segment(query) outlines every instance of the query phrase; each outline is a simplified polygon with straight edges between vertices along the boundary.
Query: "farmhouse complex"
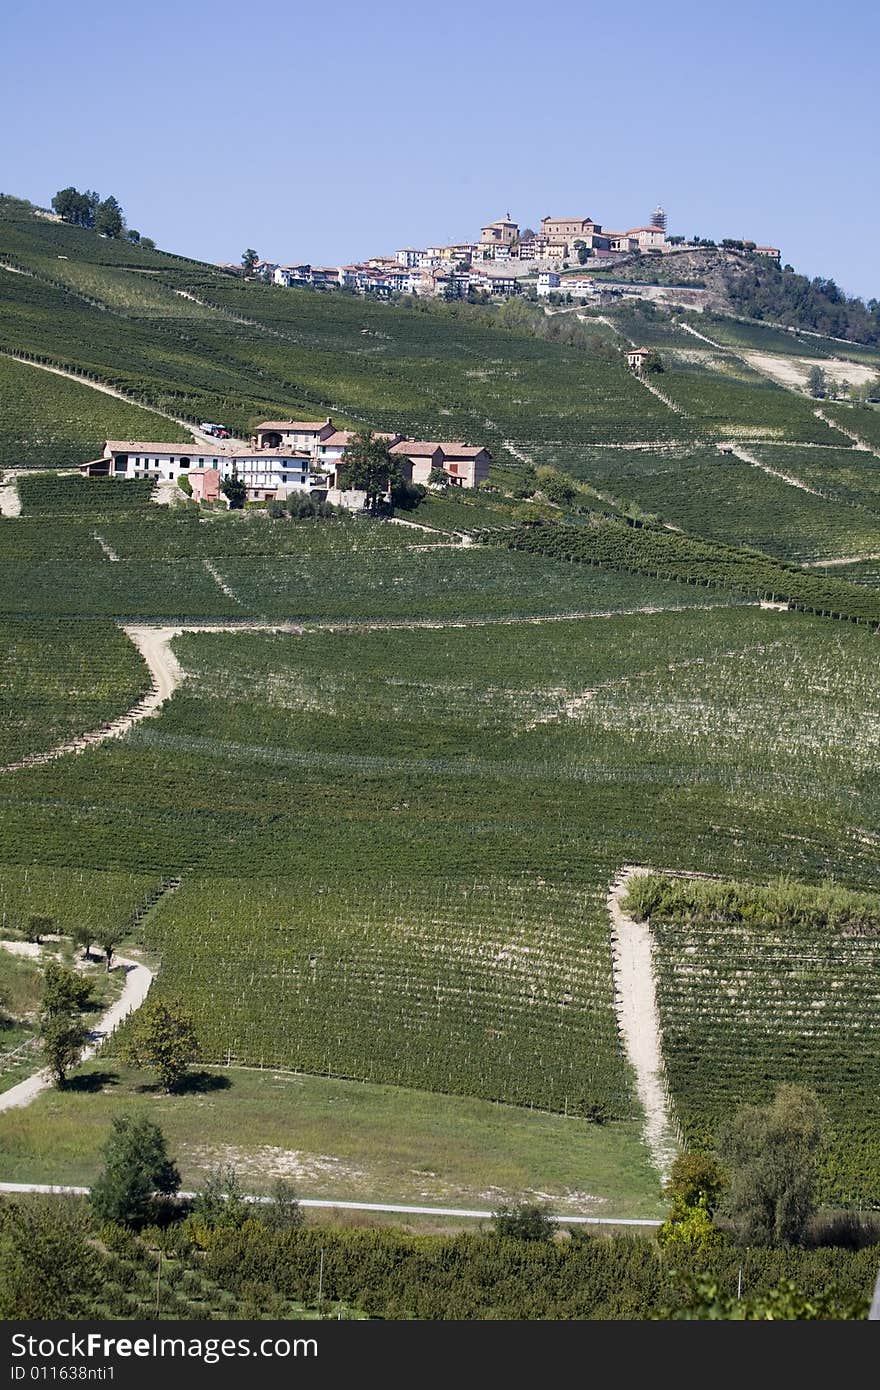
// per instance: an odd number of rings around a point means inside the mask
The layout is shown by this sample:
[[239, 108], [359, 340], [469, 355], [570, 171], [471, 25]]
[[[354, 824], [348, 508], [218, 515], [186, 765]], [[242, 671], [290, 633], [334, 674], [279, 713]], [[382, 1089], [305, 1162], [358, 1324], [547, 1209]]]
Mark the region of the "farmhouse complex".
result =
[[[84, 476], [175, 481], [187, 477], [195, 500], [214, 501], [220, 497], [222, 480], [236, 476], [246, 484], [248, 501], [283, 499], [296, 492], [313, 494], [334, 503], [355, 508], [363, 504], [363, 494], [344, 489], [344, 453], [355, 432], [337, 429], [329, 416], [322, 421], [267, 421], [257, 426], [250, 446], [231, 440], [212, 439], [191, 444], [107, 439], [102, 456], [79, 466]], [[444, 473], [447, 485], [472, 489], [487, 479], [491, 455], [487, 448], [458, 442], [430, 442], [414, 440], [402, 434], [375, 432], [375, 436], [385, 441], [405, 481], [426, 485], [432, 474]]]

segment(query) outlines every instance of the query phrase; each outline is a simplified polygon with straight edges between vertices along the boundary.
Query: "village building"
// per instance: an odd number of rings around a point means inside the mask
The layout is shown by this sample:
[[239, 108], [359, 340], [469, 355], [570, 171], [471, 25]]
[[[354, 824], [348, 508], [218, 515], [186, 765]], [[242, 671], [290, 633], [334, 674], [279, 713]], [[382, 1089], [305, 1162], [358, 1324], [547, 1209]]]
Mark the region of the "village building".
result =
[[273, 283], [285, 287], [301, 286], [309, 283], [311, 278], [311, 266], [307, 264], [276, 266], [272, 277]]
[[634, 248], [631, 244], [628, 249], [636, 249], [640, 251], [662, 250], [666, 241], [665, 229], [652, 224], [645, 226], [632, 228], [624, 235], [636, 244]]
[[467, 489], [475, 488], [488, 479], [491, 453], [483, 446], [472, 447], [459, 443], [443, 443], [403, 439], [391, 446], [390, 453], [399, 459], [404, 476], [414, 484], [426, 485], [432, 470], [441, 469], [446, 473], [449, 484]]
[[79, 465], [82, 475], [161, 481], [175, 481], [182, 476], [200, 475], [199, 488], [206, 489], [214, 485], [206, 475], [213, 471], [218, 474], [218, 485], [224, 479], [237, 475], [246, 483], [248, 500], [268, 500], [291, 491], [308, 491], [318, 480], [313, 477], [310, 454], [286, 448], [249, 449], [234, 442], [212, 440], [211, 445], [122, 440], [107, 440], [101, 458]]
[[266, 421], [256, 426], [253, 436], [254, 448], [260, 451], [270, 448], [287, 448], [297, 452], [314, 453], [318, 443], [336, 431], [331, 416], [322, 421]]
[[633, 372], [638, 375], [642, 373], [647, 362], [652, 355], [651, 350], [646, 348], [638, 348], [627, 351], [627, 360], [630, 367]]
[[480, 245], [483, 249], [488, 246], [493, 248], [504, 247], [510, 248], [519, 239], [519, 228], [517, 223], [511, 220], [508, 212], [507, 217], [488, 224], [481, 229]]
[[558, 272], [550, 271], [544, 271], [538, 274], [537, 285], [537, 293], [539, 297], [547, 297], [552, 293], [560, 293], [561, 277]]

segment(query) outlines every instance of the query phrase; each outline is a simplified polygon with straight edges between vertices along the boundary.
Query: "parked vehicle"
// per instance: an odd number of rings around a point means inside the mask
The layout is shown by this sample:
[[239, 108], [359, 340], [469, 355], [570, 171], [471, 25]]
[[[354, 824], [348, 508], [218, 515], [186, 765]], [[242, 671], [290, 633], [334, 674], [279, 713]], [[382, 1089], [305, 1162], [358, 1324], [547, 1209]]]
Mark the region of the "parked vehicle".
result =
[[201, 432], [219, 438], [230, 438], [230, 432], [224, 425], [211, 422], [201, 422], [199, 428]]

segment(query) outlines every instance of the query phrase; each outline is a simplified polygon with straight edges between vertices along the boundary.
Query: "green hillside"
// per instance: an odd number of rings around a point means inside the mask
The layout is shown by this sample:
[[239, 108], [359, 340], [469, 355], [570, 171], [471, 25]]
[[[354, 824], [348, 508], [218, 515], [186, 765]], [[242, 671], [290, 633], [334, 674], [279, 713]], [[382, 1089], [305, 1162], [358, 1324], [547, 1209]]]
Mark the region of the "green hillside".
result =
[[[0, 462], [27, 470], [0, 494], [0, 911], [10, 931], [30, 911], [47, 911], [69, 930], [78, 915], [134, 928], [129, 944], [157, 965], [156, 992], [183, 997], [194, 1013], [208, 1066], [254, 1068], [246, 1084], [256, 1112], [287, 1070], [308, 1074], [312, 1155], [333, 1162], [330, 1103], [361, 1084], [385, 1114], [415, 1113], [427, 1094], [445, 1095], [451, 1172], [466, 1100], [529, 1111], [529, 1163], [536, 1190], [569, 1191], [625, 1210], [657, 1210], [660, 1178], [641, 1139], [644, 1115], [616, 1020], [607, 889], [623, 865], [641, 864], [758, 882], [779, 874], [877, 891], [880, 458], [816, 416], [816, 402], [744, 364], [737, 339], [701, 344], [674, 315], [640, 315], [665, 369], [636, 381], [621, 351], [638, 334], [633, 309], [608, 310], [612, 327], [539, 307], [376, 302], [246, 283], [217, 268], [108, 241], [0, 202]], [[405, 518], [432, 531], [363, 516], [296, 522], [259, 508], [231, 513], [154, 505], [147, 486], [45, 471], [92, 457], [104, 434], [180, 434], [147, 406], [193, 421], [220, 418], [244, 433], [262, 417], [332, 415], [425, 437], [488, 442], [498, 465], [488, 488], [467, 496], [434, 495]], [[821, 1057], [793, 1023], [772, 1053], [757, 1046], [760, 999], [780, 1000], [798, 945], [760, 923], [733, 943], [736, 965], [719, 938], [663, 934], [660, 1007], [669, 1023], [668, 1073], [687, 1134], [708, 1132], [737, 1099], [768, 1094], [773, 1080], [814, 1079], [829, 1094], [864, 1058], [864, 1037], [838, 1026]], [[22, 1176], [32, 1144], [47, 1182], [82, 1173], [71, 1110], [106, 1121], [113, 1079], [41, 1101], [25, 1134], [13, 1112], [0, 1116], [0, 1177]], [[880, 1124], [855, 1087], [841, 1087], [828, 1196], [880, 1206]], [[124, 736], [9, 770], [131, 711], [149, 686], [149, 673], [126, 623], [151, 629], [154, 661], [179, 681], [150, 717], [135, 719]], [[874, 961], [876, 939], [834, 948], [798, 976], [794, 1020], [839, 979], [854, 984]], [[539, 1189], [537, 1158], [567, 1118], [602, 1139], [565, 1185]], [[870, 440], [871, 407], [823, 402], [823, 415]], [[245, 1122], [227, 1137], [252, 1169], [266, 1158]], [[443, 1191], [444, 1145], [421, 1155], [434, 1192]], [[583, 485], [572, 495], [528, 466], [552, 463]], [[371, 1173], [397, 1171], [392, 1123]], [[748, 1006], [741, 1019], [725, 1003], [735, 968]], [[41, 370], [34, 358], [76, 371], [74, 383]], [[88, 380], [117, 386], [132, 403], [94, 392]], [[786, 336], [761, 340], [760, 351], [789, 353]], [[468, 1192], [516, 1195], [492, 1178]], [[299, 1135], [262, 1142], [284, 1152], [300, 1148]], [[103, 1052], [99, 1074], [120, 1074], [113, 1050]], [[334, 1171], [332, 1193], [345, 1192], [346, 1170]], [[317, 1157], [308, 1195], [322, 1195]]]

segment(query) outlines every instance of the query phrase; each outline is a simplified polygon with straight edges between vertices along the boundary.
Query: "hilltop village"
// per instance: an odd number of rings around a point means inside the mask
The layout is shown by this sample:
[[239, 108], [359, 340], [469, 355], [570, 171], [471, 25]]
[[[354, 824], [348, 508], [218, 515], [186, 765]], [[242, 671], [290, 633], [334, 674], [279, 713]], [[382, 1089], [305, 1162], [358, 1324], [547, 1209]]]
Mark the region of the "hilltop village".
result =
[[[634, 256], [672, 254], [716, 243], [667, 235], [667, 213], [658, 205], [647, 223], [622, 231], [610, 230], [589, 216], [542, 217], [539, 231], [521, 226], [508, 214], [481, 227], [479, 240], [398, 249], [393, 255], [377, 255], [362, 262], [339, 266], [315, 266], [308, 263], [281, 264], [251, 256], [241, 265], [223, 264], [222, 269], [284, 287], [338, 289], [385, 298], [398, 294], [459, 299], [475, 295], [510, 297], [531, 289], [544, 299], [563, 287], [568, 292], [583, 298], [601, 292], [603, 286], [593, 278], [593, 271], [625, 264]], [[780, 260], [780, 249], [726, 238], [723, 246]]]

